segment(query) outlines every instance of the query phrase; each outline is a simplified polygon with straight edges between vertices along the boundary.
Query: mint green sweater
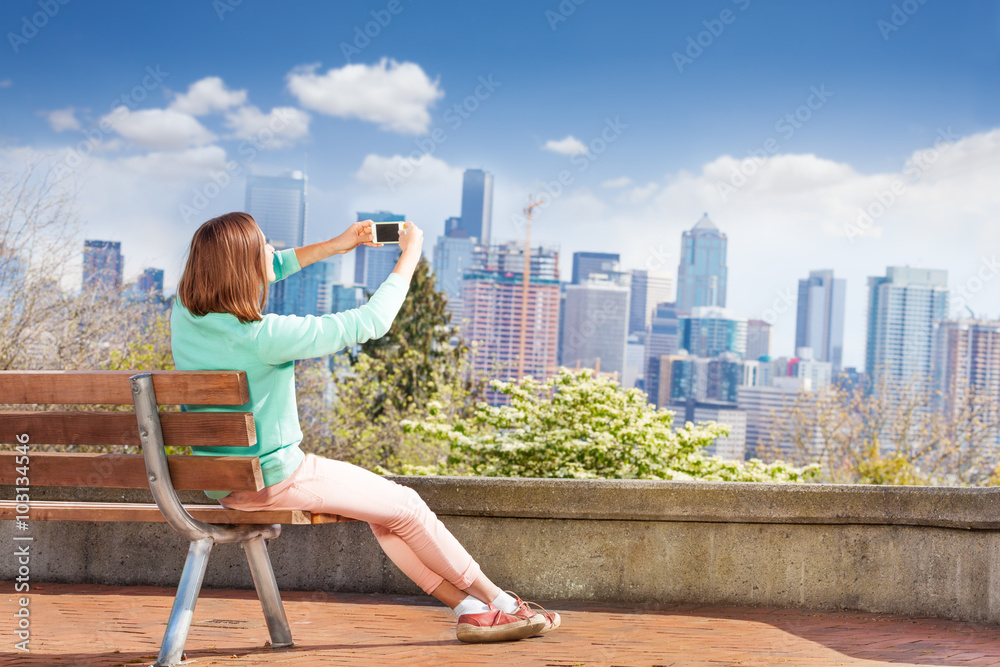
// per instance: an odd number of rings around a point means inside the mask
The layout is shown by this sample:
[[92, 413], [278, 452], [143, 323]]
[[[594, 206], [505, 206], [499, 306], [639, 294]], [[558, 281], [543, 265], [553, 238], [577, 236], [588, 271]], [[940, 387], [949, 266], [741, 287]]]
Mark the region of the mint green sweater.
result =
[[[299, 446], [303, 436], [299, 425], [294, 378], [294, 360], [311, 358], [330, 354], [352, 345], [381, 337], [387, 333], [406, 296], [409, 282], [400, 275], [392, 272], [367, 303], [356, 309], [319, 316], [293, 316], [265, 315], [261, 321], [242, 323], [230, 313], [209, 313], [204, 316], [194, 316], [176, 298], [171, 312], [171, 340], [173, 359], [178, 370], [245, 370], [248, 378], [250, 401], [244, 406], [185, 406], [189, 411], [253, 411], [258, 443], [251, 447], [217, 447], [192, 449], [198, 455], [259, 456], [265, 486], [274, 485], [292, 474], [305, 457]], [[301, 270], [293, 248], [274, 253], [276, 281]], [[220, 498], [229, 494], [224, 491], [205, 491], [210, 497]]]

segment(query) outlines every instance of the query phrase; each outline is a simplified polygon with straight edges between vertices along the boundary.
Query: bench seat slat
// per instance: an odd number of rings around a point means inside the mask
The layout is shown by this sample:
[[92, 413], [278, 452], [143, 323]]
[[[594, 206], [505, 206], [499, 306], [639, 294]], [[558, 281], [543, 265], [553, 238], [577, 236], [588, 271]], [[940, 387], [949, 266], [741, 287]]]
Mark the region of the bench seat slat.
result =
[[[149, 488], [145, 465], [142, 455], [120, 454], [30, 452], [29, 473], [30, 486], [57, 486], [119, 488]], [[258, 491], [264, 488], [259, 459], [255, 457], [231, 456], [222, 457], [204, 456], [172, 455], [167, 457], [173, 488], [180, 490], [199, 490]], [[15, 452], [0, 452], [0, 484], [14, 485], [18, 476], [16, 461], [22, 456]]]
[[[144, 522], [166, 522], [156, 504], [135, 503], [42, 501], [34, 501], [29, 504], [29, 521], [43, 521]], [[295, 510], [243, 512], [210, 505], [183, 505], [194, 519], [213, 524], [284, 524], [303, 525], [313, 523], [314, 516], [310, 512]], [[13, 520], [17, 514], [15, 501], [3, 500], [0, 504], [0, 520]], [[325, 523], [353, 521], [334, 515], [317, 515], [323, 518], [314, 523]]]
[[[144, 371], [4, 371], [0, 383], [0, 404], [113, 404], [132, 405], [133, 401], [129, 381], [129, 377]], [[151, 371], [157, 402], [164, 405], [219, 405], [242, 406], [250, 400], [245, 371]]]
[[[17, 435], [27, 434], [30, 443], [56, 445], [104, 445], [141, 446], [135, 412], [57, 412], [13, 411], [0, 413], [0, 444], [18, 444]], [[249, 412], [161, 412], [160, 417], [165, 446], [220, 446], [243, 447], [257, 444], [253, 414]]]

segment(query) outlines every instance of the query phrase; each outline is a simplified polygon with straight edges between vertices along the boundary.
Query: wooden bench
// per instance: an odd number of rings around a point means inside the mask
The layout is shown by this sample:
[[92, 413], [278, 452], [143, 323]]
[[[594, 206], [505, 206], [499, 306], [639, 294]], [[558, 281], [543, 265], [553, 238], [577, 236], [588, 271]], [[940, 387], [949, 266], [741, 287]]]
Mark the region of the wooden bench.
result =
[[[159, 412], [159, 405], [246, 406], [250, 397], [244, 371], [1, 371], [0, 376], [0, 405], [133, 405], [134, 412], [0, 410], [0, 443], [23, 447], [18, 450], [0, 452], [0, 484], [14, 486], [21, 499], [0, 500], [0, 519], [28, 521], [165, 521], [191, 543], [156, 665], [165, 667], [179, 665], [212, 546], [216, 543], [240, 542], [244, 548], [269, 631], [272, 648], [291, 646], [292, 638], [264, 540], [278, 538], [282, 524], [312, 524], [349, 521], [341, 517], [298, 511], [245, 512], [212, 505], [182, 505], [174, 490], [261, 490], [264, 486], [259, 460], [250, 456], [166, 456], [165, 446], [253, 446], [257, 442], [252, 413], [239, 411], [189, 412]], [[149, 488], [156, 504], [103, 502], [30, 501], [30, 488], [42, 486], [76, 487]], [[72, 452], [62, 453], [33, 451], [38, 445], [87, 445], [141, 446], [142, 454]]]

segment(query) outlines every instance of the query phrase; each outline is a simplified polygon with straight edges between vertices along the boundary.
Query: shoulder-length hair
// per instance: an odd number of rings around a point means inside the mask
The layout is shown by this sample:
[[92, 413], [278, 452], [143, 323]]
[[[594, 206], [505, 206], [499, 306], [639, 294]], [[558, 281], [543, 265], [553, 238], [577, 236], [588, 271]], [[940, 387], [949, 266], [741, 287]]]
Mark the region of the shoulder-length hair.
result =
[[267, 276], [265, 244], [261, 231], [251, 215], [240, 212], [233, 212], [212, 219], [202, 224], [193, 236], [186, 265], [177, 288], [177, 295], [183, 305], [194, 315], [202, 316], [208, 313], [229, 313], [237, 317], [241, 323], [262, 320], [261, 314], [267, 299]]

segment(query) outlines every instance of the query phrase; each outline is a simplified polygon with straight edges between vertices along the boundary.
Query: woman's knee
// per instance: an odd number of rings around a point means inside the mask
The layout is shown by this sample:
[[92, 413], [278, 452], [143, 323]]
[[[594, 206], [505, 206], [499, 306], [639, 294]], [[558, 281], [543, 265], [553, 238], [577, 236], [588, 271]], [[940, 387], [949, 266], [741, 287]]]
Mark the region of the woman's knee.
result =
[[422, 521], [428, 515], [433, 515], [426, 503], [414, 489], [400, 485], [398, 492], [398, 501], [399, 505], [396, 514], [396, 522], [403, 524]]

